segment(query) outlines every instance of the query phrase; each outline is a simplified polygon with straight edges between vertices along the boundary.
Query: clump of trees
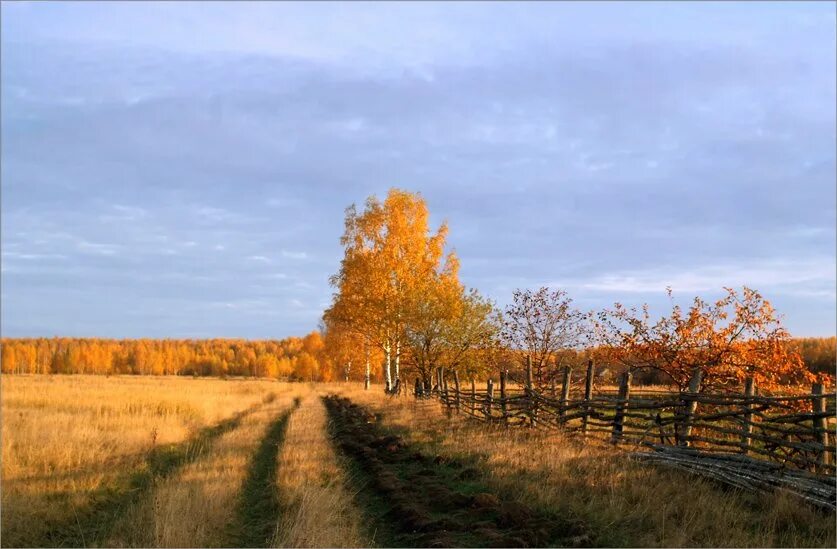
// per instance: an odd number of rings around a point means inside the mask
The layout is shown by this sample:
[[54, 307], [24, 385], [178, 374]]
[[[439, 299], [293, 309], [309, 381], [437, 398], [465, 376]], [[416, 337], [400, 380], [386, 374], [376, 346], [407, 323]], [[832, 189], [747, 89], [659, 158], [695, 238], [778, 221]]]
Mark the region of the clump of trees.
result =
[[469, 377], [505, 369], [519, 382], [531, 362], [533, 383], [540, 388], [553, 382], [566, 365], [578, 366], [591, 357], [613, 374], [628, 370], [649, 380], [686, 389], [697, 375], [703, 390], [723, 390], [738, 386], [751, 376], [762, 390], [809, 383], [815, 378], [799, 351], [816, 357], [818, 371], [833, 370], [833, 347], [811, 342], [794, 345], [770, 303], [754, 290], [744, 287], [740, 292], [726, 287], [724, 296], [712, 303], [697, 297], [686, 310], [675, 304], [669, 312], [653, 320], [647, 306], [636, 309], [616, 303], [613, 308], [591, 313], [578, 310], [565, 291], [557, 289], [517, 290], [502, 314], [475, 290], [467, 290], [458, 279], [459, 260], [453, 252], [445, 253], [447, 225], [431, 232], [426, 202], [418, 195], [393, 188], [383, 202], [372, 196], [361, 213], [353, 206], [347, 210], [345, 232], [341, 240], [345, 252], [340, 269], [330, 280], [336, 289], [331, 307], [324, 314], [327, 349], [333, 344], [335, 360], [349, 365], [361, 362], [368, 377], [378, 359], [388, 391], [406, 368], [429, 384], [438, 365]]
[[[360, 213], [354, 205], [347, 209], [344, 236], [340, 239], [345, 251], [339, 272], [330, 279], [336, 289], [332, 304], [324, 314], [326, 340], [351, 342], [363, 349], [362, 360], [368, 377], [373, 356], [378, 355], [383, 358], [383, 376], [388, 391], [400, 378], [405, 367], [429, 385], [434, 369], [439, 366], [471, 373], [486, 367], [485, 361], [478, 359], [479, 353], [491, 345], [498, 330], [493, 305], [475, 290], [467, 290], [458, 280], [459, 260], [454, 252], [445, 253], [447, 225], [443, 223], [435, 232], [430, 230], [428, 206], [419, 194], [392, 188], [383, 202], [371, 196]], [[349, 363], [349, 352], [342, 359]]]
[[685, 390], [697, 375], [700, 390], [715, 391], [736, 390], [750, 376], [762, 390], [769, 391], [791, 386], [807, 386], [815, 379], [833, 384], [837, 338], [792, 339], [769, 302], [755, 290], [745, 287], [740, 292], [727, 287], [721, 299], [709, 303], [697, 296], [686, 310], [672, 303], [671, 311], [653, 319], [648, 306], [629, 308], [619, 303], [608, 309], [585, 313], [575, 308], [565, 291], [544, 288], [536, 290], [517, 290], [504, 312], [498, 345], [499, 369], [509, 371], [513, 379], [523, 380], [527, 362], [531, 362], [533, 382], [536, 387], [546, 387], [562, 375], [564, 366], [577, 368], [593, 358], [601, 376], [613, 383], [621, 372], [631, 371], [639, 383], [664, 384]]
[[791, 340], [770, 303], [753, 289], [725, 289], [725, 295], [711, 303], [697, 297], [687, 309], [673, 304], [670, 311], [653, 319], [648, 307], [630, 308], [617, 303], [611, 308], [595, 312], [579, 311], [565, 291], [558, 289], [516, 290], [503, 313], [475, 289], [468, 289], [459, 281], [459, 258], [446, 248], [447, 224], [431, 229], [426, 201], [418, 194], [392, 188], [383, 201], [371, 196], [361, 212], [353, 205], [346, 210], [345, 229], [340, 241], [345, 251], [338, 272], [329, 279], [336, 291], [319, 330], [301, 338], [265, 341], [215, 339], [207, 340], [4, 339], [2, 343], [2, 372], [7, 373], [59, 373], [229, 375], [317, 381], [352, 380], [383, 381], [388, 391], [408, 374], [430, 386], [437, 366], [466, 378], [481, 377], [504, 370], [520, 382], [531, 363], [533, 383], [541, 388], [552, 383], [567, 365], [577, 367], [592, 358], [611, 375], [631, 370], [639, 382], [661, 383], [685, 389], [697, 378], [703, 391], [737, 388], [751, 376], [762, 390], [806, 384], [817, 378], [833, 383], [837, 338]]

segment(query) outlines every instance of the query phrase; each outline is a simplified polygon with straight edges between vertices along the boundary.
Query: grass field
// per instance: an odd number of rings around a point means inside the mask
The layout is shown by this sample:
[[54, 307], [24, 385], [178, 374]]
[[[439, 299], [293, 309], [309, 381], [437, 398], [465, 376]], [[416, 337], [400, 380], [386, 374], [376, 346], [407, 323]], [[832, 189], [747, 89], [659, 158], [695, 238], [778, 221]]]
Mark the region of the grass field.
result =
[[[271, 546], [280, 547], [453, 545], [698, 546], [835, 546], [835, 517], [782, 494], [760, 496], [738, 492], [686, 474], [637, 464], [605, 447], [541, 432], [505, 431], [445, 416], [435, 402], [387, 398], [377, 386], [366, 392], [357, 384], [288, 384], [264, 380], [78, 376], [2, 376], [2, 546]], [[322, 397], [336, 394], [349, 400]]]

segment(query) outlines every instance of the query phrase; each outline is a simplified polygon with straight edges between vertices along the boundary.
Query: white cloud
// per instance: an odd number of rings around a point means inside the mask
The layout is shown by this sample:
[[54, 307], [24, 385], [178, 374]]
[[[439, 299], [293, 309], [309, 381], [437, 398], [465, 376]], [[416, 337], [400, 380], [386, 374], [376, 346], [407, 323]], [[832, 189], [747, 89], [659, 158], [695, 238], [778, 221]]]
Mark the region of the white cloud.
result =
[[82, 239], [76, 240], [76, 247], [80, 252], [109, 256], [116, 255], [123, 247], [119, 245], [92, 242]]
[[305, 259], [309, 256], [306, 252], [298, 251], [294, 251], [282, 250], [281, 253], [282, 257], [293, 259]]
[[63, 259], [67, 259], [67, 256], [63, 254], [43, 253], [25, 253], [5, 251], [2, 254], [3, 257], [27, 260]]
[[117, 204], [113, 204], [112, 208], [125, 219], [139, 219], [147, 216], [148, 212], [143, 208], [132, 206], [128, 206]]
[[705, 266], [696, 266], [691, 269], [655, 269], [628, 271], [597, 276], [587, 281], [574, 281], [563, 285], [589, 290], [618, 293], [660, 293], [670, 286], [676, 293], [717, 291], [724, 287], [735, 287], [746, 286], [759, 290], [771, 290], [776, 293], [799, 295], [817, 295], [835, 297], [835, 264], [833, 258], [822, 257], [813, 259], [760, 261], [748, 263]]

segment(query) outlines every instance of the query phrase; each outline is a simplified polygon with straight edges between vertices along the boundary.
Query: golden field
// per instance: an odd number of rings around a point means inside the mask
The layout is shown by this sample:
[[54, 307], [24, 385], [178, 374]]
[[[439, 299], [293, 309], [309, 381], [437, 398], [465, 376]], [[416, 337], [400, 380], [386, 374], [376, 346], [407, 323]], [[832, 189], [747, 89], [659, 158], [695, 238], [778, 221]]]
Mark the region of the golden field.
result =
[[635, 463], [603, 446], [552, 433], [524, 430], [502, 430], [445, 415], [435, 402], [385, 396], [378, 385], [365, 392], [360, 384], [302, 384], [262, 380], [116, 376], [2, 376], [2, 546], [63, 546], [178, 547], [264, 545], [278, 547], [360, 547], [388, 544], [381, 517], [368, 508], [371, 488], [335, 442], [322, 396], [338, 393], [378, 414], [380, 427], [401, 436], [412, 451], [467, 461], [480, 470], [486, 490], [569, 519], [584, 533], [573, 537], [574, 544], [586, 546], [835, 546], [835, 517], [780, 494], [760, 496], [738, 492], [686, 474]]

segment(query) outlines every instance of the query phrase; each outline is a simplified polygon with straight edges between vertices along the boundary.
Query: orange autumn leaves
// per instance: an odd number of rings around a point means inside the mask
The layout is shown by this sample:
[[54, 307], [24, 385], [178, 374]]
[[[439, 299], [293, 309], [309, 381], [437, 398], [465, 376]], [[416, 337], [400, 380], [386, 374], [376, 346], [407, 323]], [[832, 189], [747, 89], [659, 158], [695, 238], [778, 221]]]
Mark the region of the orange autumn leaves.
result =
[[[666, 383], [685, 389], [696, 371], [702, 371], [702, 390], [738, 390], [745, 379], [752, 376], [761, 390], [770, 391], [791, 385], [806, 386], [816, 379], [833, 383], [835, 340], [791, 340], [772, 305], [756, 291], [745, 287], [740, 292], [726, 287], [723, 297], [711, 303], [698, 297], [686, 308], [672, 304], [671, 311], [653, 319], [648, 307], [630, 308], [617, 302], [612, 308], [590, 312], [576, 310], [566, 292], [559, 289], [515, 290], [512, 303], [502, 314], [493, 303], [459, 281], [459, 257], [446, 249], [447, 224], [432, 230], [427, 204], [419, 194], [392, 188], [383, 201], [370, 196], [361, 212], [353, 205], [346, 210], [345, 229], [340, 241], [345, 251], [338, 272], [329, 280], [335, 289], [331, 305], [323, 314], [323, 330], [301, 338], [266, 341], [226, 340], [176, 340], [36, 339], [2, 340], [2, 372], [7, 373], [53, 373], [234, 375], [315, 381], [371, 379], [392, 386], [397, 379], [431, 381], [435, 367], [482, 379], [531, 358], [538, 386], [558, 377], [565, 358], [577, 362], [592, 355], [604, 371], [641, 373], [645, 383]], [[807, 368], [799, 353], [806, 355]]]
[[292, 337], [281, 340], [256, 341], [233, 339], [187, 340], [157, 340], [147, 339], [121, 340], [86, 338], [34, 338], [2, 340], [2, 373], [74, 374], [101, 374], [235, 376], [250, 376], [305, 380], [332, 380], [335, 376], [330, 359], [324, 352], [324, 345], [319, 332], [313, 332], [302, 338]]
[[[647, 306], [640, 309], [626, 307], [618, 303], [611, 309], [603, 311], [594, 316], [593, 326], [600, 345], [597, 350], [599, 358], [619, 363], [636, 370], [654, 370], [664, 373], [670, 381], [681, 389], [686, 389], [694, 372], [698, 369], [703, 373], [702, 390], [720, 390], [738, 388], [747, 377], [753, 377], [758, 387], [766, 391], [777, 390], [788, 385], [805, 386], [818, 378], [805, 365], [800, 355], [789, 345], [790, 337], [771, 304], [756, 291], [746, 287], [740, 292], [727, 287], [723, 297], [710, 304], [697, 296], [687, 311], [675, 304], [669, 314], [652, 323]], [[833, 377], [819, 373], [822, 381], [833, 382]]]
[[467, 291], [458, 279], [459, 260], [453, 252], [445, 254], [447, 227], [444, 223], [434, 232], [430, 229], [428, 207], [420, 195], [392, 188], [383, 202], [371, 196], [360, 213], [353, 205], [347, 211], [344, 235], [341, 239], [344, 255], [339, 272], [330, 279], [336, 290], [332, 305], [324, 314], [328, 344], [330, 335], [355, 344], [379, 355], [383, 363], [383, 376], [388, 387], [400, 378], [405, 367], [426, 381], [430, 380], [433, 367], [444, 365], [448, 368], [475, 367], [472, 352], [490, 338], [495, 330], [490, 318], [494, 307], [474, 290]]

